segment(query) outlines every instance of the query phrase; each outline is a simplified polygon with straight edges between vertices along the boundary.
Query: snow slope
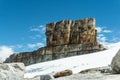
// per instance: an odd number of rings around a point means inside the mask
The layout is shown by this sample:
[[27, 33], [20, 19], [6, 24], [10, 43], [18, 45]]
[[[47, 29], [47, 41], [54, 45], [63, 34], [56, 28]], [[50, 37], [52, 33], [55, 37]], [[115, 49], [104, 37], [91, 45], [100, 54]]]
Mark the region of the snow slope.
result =
[[120, 43], [117, 43], [112, 45], [107, 45], [110, 46], [108, 50], [98, 52], [84, 55], [74, 56], [75, 57], [64, 58], [52, 61], [45, 62], [31, 65], [26, 67], [26, 69], [24, 77], [27, 78], [31, 78], [38, 75], [47, 74], [51, 74], [51, 75], [58, 71], [65, 70], [65, 69], [69, 69], [73, 71], [73, 73], [77, 73], [80, 72], [80, 71], [85, 69], [98, 67], [107, 66], [111, 64], [112, 59], [118, 51], [120, 47], [119, 48]]
[[104, 46], [108, 49], [115, 48], [115, 47], [119, 47], [120, 49], [120, 42], [116, 43], [113, 43], [115, 44], [112, 43]]

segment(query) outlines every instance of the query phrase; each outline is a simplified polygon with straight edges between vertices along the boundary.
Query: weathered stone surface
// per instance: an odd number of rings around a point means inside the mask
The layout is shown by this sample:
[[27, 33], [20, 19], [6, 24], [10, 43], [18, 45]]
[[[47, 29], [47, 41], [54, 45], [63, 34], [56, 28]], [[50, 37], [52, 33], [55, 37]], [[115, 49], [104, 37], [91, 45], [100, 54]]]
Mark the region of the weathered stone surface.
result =
[[0, 80], [25, 80], [23, 79], [24, 77], [24, 68], [25, 68], [23, 63], [12, 63], [6, 64], [8, 63], [4, 64], [0, 64]]
[[66, 76], [72, 75], [72, 73], [73, 75], [72, 70], [63, 70], [65, 71], [61, 71], [54, 74], [55, 79], [56, 78]]
[[111, 74], [111, 68], [109, 67], [101, 67], [102, 68], [87, 69], [89, 70], [80, 71], [82, 72], [78, 74], [74, 74], [69, 76], [61, 77], [53, 79], [50, 80], [119, 80], [120, 79], [120, 75]]
[[50, 80], [119, 80], [120, 79], [120, 75], [119, 75], [105, 74], [97, 72], [98, 73], [94, 73], [80, 74], [75, 74], [70, 76], [57, 78], [53, 79]]
[[40, 75], [36, 76], [33, 78], [27, 78], [23, 80], [48, 80], [53, 79], [55, 78], [51, 75], [47, 75], [49, 74], [45, 75]]
[[47, 42], [47, 46], [55, 46], [62, 45], [73, 44], [88, 43], [97, 43], [97, 30], [95, 28], [95, 19], [91, 18], [85, 18], [87, 19], [79, 20], [65, 20], [55, 23], [51, 23], [46, 25], [46, 32]]
[[111, 64], [112, 69], [112, 73], [119, 74], [120, 74], [120, 49], [114, 57]]
[[105, 73], [103, 74], [107, 73], [105, 74], [111, 74], [112, 70], [110, 66], [106, 66], [104, 67], [92, 68], [80, 71], [79, 73], [81, 74], [94, 73], [98, 72], [101, 73]]
[[53, 76], [49, 75], [40, 75], [40, 80], [48, 80], [53, 79]]
[[17, 54], [13, 54], [8, 58], [6, 59], [5, 63], [16, 62], [22, 62], [26, 65], [34, 64], [37, 63], [47, 61], [58, 59], [62, 58], [67, 57], [78, 55], [86, 54], [99, 51], [105, 48], [100, 48], [98, 44], [71, 44], [69, 45], [65, 45], [53, 47], [47, 47], [41, 48], [35, 51], [31, 52], [25, 52]]
[[47, 46], [45, 47], [39, 48], [38, 50], [31, 52], [24, 52], [17, 54], [13, 54], [8, 58], [7, 58], [5, 62], [22, 62], [26, 65], [28, 65], [41, 62], [52, 60], [63, 58], [71, 56], [86, 54], [95, 52], [103, 50], [105, 48], [100, 44], [98, 44], [97, 39], [97, 32], [95, 28], [95, 19], [91, 18], [85, 18], [87, 19], [79, 20], [75, 20], [73, 21], [69, 20], [65, 20], [55, 23], [51, 23], [46, 25], [46, 30]]

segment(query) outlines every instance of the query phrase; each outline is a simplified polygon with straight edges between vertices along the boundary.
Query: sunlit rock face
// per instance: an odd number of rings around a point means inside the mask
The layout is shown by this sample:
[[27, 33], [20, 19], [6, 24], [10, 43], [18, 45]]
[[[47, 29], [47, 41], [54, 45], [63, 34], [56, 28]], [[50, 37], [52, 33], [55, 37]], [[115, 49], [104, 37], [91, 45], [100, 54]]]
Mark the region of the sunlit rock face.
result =
[[77, 55], [81, 55], [95, 52], [99, 51], [104, 50], [104, 47], [100, 44], [97, 41], [97, 32], [95, 24], [95, 19], [91, 18], [85, 18], [87, 19], [79, 20], [62, 20], [64, 21], [50, 23], [46, 25], [46, 38], [47, 46], [40, 48], [39, 49], [32, 52], [22, 52], [18, 54], [13, 54], [8, 58], [7, 58], [5, 62], [22, 62], [26, 65], [28, 65], [41, 62], [53, 60], [63, 58]]
[[85, 18], [87, 19], [79, 20], [65, 20], [58, 22], [51, 23], [46, 25], [46, 32], [47, 42], [47, 46], [54, 46], [72, 44], [91, 43], [95, 43], [96, 45], [97, 41], [97, 30], [95, 28], [95, 19], [91, 18]]

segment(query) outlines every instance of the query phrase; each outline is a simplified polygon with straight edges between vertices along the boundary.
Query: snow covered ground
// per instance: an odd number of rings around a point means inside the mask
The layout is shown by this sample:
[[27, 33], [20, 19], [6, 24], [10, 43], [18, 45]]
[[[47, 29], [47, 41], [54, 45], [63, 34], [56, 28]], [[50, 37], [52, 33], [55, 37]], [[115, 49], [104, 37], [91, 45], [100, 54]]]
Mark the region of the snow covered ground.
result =
[[64, 58], [52, 61], [45, 62], [31, 65], [26, 67], [26, 69], [24, 77], [27, 78], [31, 78], [38, 75], [47, 74], [54, 74], [55, 72], [67, 69], [69, 69], [73, 71], [73, 73], [77, 73], [81, 71], [82, 70], [92, 68], [98, 67], [107, 66], [111, 64], [112, 59], [118, 51], [120, 47], [120, 43], [114, 43], [116, 44], [108, 45], [108, 50], [98, 52], [84, 55], [75, 56], [67, 58]]

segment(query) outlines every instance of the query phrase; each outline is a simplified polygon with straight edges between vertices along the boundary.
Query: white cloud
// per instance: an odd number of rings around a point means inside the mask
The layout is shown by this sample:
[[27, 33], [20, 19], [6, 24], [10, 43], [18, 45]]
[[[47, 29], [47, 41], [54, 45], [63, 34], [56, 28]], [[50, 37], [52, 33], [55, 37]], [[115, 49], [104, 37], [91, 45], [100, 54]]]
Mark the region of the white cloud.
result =
[[10, 47], [13, 51], [14, 49], [14, 53], [25, 52], [32, 51], [41, 47], [45, 46], [44, 43], [40, 42], [36, 43], [33, 44], [33, 43], [22, 44], [18, 44], [9, 46], [9, 49]]
[[106, 36], [106, 33], [110, 33], [113, 32], [105, 27], [98, 27], [96, 28], [98, 32], [98, 37], [97, 37], [100, 44], [106, 45], [111, 44], [111, 42], [107, 42], [110, 41], [108, 36]]
[[103, 30], [104, 33], [111, 33], [113, 31], [109, 30]]
[[120, 38], [118, 37], [112, 37], [112, 42], [120, 42]]
[[38, 34], [34, 36], [38, 37], [36, 38], [41, 38], [41, 35]]
[[96, 27], [96, 28], [98, 32], [98, 33], [102, 32], [102, 27]]
[[29, 38], [33, 39], [37, 39], [42, 37], [42, 34], [37, 34], [33, 36], [29, 36]]
[[36, 43], [34, 44], [28, 44], [28, 46], [27, 44], [28, 48], [34, 48], [39, 47], [37, 48], [42, 47], [45, 45], [42, 43]]
[[37, 37], [35, 36], [29, 36], [30, 39], [37, 39]]
[[23, 48], [23, 45], [17, 44], [19, 45], [16, 45], [17, 48]]
[[40, 29], [38, 28], [34, 28], [30, 29], [30, 31], [40, 31]]
[[30, 31], [39, 32], [45, 32], [45, 26], [43, 25], [39, 25], [41, 26], [31, 28]]
[[106, 42], [107, 38], [104, 36], [103, 37], [102, 36], [100, 40], [102, 41], [100, 42]]
[[103, 43], [105, 43], [107, 39], [104, 34], [99, 34], [98, 37], [98, 41], [101, 43], [105, 42]]
[[19, 44], [10, 46], [12, 49], [17, 48], [23, 48], [23, 45]]
[[46, 25], [40, 25], [39, 27], [43, 33], [44, 32], [45, 32], [46, 27], [44, 26]]
[[108, 47], [106, 46], [112, 44], [112, 42], [107, 42], [108, 38], [103, 34], [99, 34], [98, 36], [98, 40], [100, 44], [104, 45], [105, 49], [106, 48]]
[[32, 39], [37, 39], [45, 36], [45, 29], [46, 29], [45, 25], [39, 25], [41, 26], [31, 28], [30, 31], [35, 33], [31, 33], [33, 34], [28, 37]]
[[104, 27], [98, 27], [96, 28], [99, 34], [100, 33], [111, 33], [112, 31], [108, 29], [107, 29]]
[[3, 61], [7, 58], [12, 54], [14, 53], [13, 49], [11, 47], [5, 46], [0, 46], [0, 57], [2, 61]]
[[98, 37], [99, 38], [103, 37], [104, 35], [103, 34], [99, 34]]

